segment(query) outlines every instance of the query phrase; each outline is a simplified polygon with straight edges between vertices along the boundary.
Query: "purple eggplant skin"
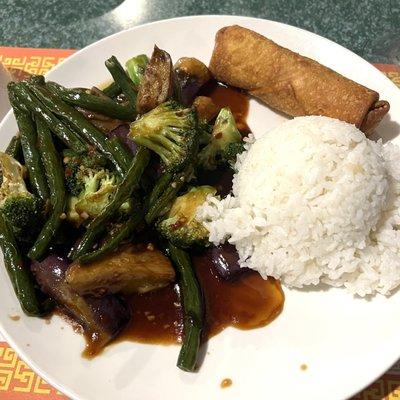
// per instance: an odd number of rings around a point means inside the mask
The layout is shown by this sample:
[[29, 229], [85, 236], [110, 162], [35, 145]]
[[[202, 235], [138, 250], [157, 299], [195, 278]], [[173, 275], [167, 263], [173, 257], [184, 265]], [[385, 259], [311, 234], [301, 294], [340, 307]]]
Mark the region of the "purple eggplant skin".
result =
[[33, 262], [31, 268], [42, 291], [55, 301], [62, 310], [71, 318], [82, 326], [85, 336], [96, 342], [96, 347], [99, 351], [114, 338], [126, 326], [130, 319], [130, 313], [129, 308], [118, 296], [112, 295], [96, 298], [89, 296], [81, 296], [74, 292], [65, 281], [65, 274], [69, 267], [69, 263], [67, 259], [54, 254], [48, 256], [41, 262]]
[[239, 258], [236, 248], [232, 244], [226, 243], [209, 249], [207, 251], [212, 264], [220, 277], [225, 280], [233, 280], [239, 277], [240, 275], [249, 270], [246, 268], [241, 268], [238, 262]]
[[165, 51], [155, 46], [150, 60], [146, 67], [144, 76], [139, 86], [138, 91], [136, 107], [138, 114], [146, 113], [172, 97], [174, 89], [174, 76], [172, 62], [170, 55]]
[[134, 141], [128, 138], [129, 129], [129, 125], [127, 124], [122, 124], [117, 127], [111, 131], [109, 132], [107, 136], [111, 138], [116, 136], [121, 138], [126, 146], [130, 149], [133, 154], [135, 154], [137, 150], [138, 147]]
[[204, 86], [207, 82], [211, 80], [212, 76], [206, 65], [197, 59], [196, 58], [182, 57], [174, 65], [175, 88], [179, 101], [185, 106], [191, 106], [194, 99], [202, 86]]

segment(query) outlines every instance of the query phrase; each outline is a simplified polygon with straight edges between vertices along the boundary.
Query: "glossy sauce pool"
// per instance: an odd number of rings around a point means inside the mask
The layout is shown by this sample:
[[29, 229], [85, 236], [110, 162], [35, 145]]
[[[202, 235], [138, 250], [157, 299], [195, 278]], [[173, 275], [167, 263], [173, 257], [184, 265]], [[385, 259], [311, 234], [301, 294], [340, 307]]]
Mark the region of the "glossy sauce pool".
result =
[[237, 89], [217, 83], [215, 81], [208, 84], [201, 90], [200, 95], [206, 96], [210, 97], [217, 106], [222, 107], [228, 106], [231, 110], [234, 116], [238, 129], [244, 134], [248, 134], [250, 130], [246, 122], [249, 110], [249, 98], [245, 93]]
[[[218, 333], [228, 326], [233, 326], [240, 329], [250, 329], [265, 326], [275, 318], [281, 312], [284, 301], [284, 296], [279, 283], [273, 279], [264, 280], [257, 272], [251, 271], [243, 272], [239, 277], [232, 281], [226, 281], [219, 277], [210, 258], [209, 252], [191, 257], [202, 289], [205, 307], [205, 330], [202, 338], [206, 339]], [[170, 344], [181, 341], [183, 324], [182, 311], [178, 285], [171, 285], [158, 291], [145, 294], [135, 294], [129, 298], [132, 316], [131, 322], [118, 338], [117, 340], [128, 340], [146, 343]]]

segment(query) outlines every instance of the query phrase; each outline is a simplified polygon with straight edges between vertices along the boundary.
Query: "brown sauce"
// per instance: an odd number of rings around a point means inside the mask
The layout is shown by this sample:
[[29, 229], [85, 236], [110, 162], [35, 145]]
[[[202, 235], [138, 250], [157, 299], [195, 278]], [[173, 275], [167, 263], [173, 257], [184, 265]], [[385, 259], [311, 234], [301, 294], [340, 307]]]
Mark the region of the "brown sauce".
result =
[[201, 95], [210, 97], [216, 105], [222, 108], [228, 106], [231, 110], [235, 118], [238, 129], [245, 134], [251, 132], [246, 122], [249, 110], [249, 99], [248, 95], [238, 89], [221, 84], [214, 81], [203, 88], [200, 93]]
[[[208, 254], [193, 256], [193, 261], [199, 282], [203, 291], [205, 307], [205, 326], [204, 339], [210, 338], [229, 326], [233, 326], [240, 329], [250, 329], [264, 326], [271, 322], [283, 310], [284, 296], [278, 281], [272, 279], [264, 280], [257, 272], [251, 271], [244, 272], [235, 281], [227, 281], [220, 278], [214, 268]], [[131, 322], [118, 338], [118, 340], [129, 340], [145, 343], [170, 344], [180, 342], [182, 337], [183, 315], [180, 300], [179, 291], [177, 285], [171, 285], [163, 289], [145, 294], [136, 294], [130, 297], [129, 301], [132, 312]]]
[[223, 389], [227, 388], [233, 385], [231, 384], [233, 383], [231, 379], [230, 378], [226, 378], [221, 381], [220, 386]]

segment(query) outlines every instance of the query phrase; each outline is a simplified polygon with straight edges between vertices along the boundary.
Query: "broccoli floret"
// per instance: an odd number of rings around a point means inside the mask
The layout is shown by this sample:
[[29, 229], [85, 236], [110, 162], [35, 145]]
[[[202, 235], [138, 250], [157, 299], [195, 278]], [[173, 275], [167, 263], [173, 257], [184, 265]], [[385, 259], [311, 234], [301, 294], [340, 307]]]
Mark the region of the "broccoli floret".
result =
[[27, 190], [24, 179], [24, 169], [20, 163], [10, 156], [0, 151], [0, 166], [2, 178], [2, 182], [0, 188], [0, 210], [8, 221], [18, 242], [26, 242], [28, 243], [33, 241], [41, 226], [42, 222], [42, 201]]
[[228, 107], [224, 107], [219, 113], [215, 122], [209, 143], [198, 153], [198, 163], [203, 169], [210, 170], [216, 169], [219, 164], [228, 163], [231, 167], [235, 163], [237, 154], [245, 149], [244, 148], [241, 135], [237, 128], [234, 117], [231, 111]]
[[107, 164], [107, 159], [95, 151], [89, 151], [88, 153], [80, 154], [70, 150], [64, 150], [63, 157], [65, 180], [67, 189], [73, 196], [77, 196], [84, 190], [84, 183], [78, 176], [78, 172], [83, 169], [94, 170], [100, 170], [106, 168]]
[[213, 125], [210, 124], [205, 122], [200, 122], [198, 123], [199, 141], [199, 145], [202, 146], [209, 144], [210, 141], [212, 136]]
[[178, 103], [172, 101], [168, 101], [158, 106], [149, 112], [143, 115], [137, 120], [131, 123], [129, 137], [138, 144], [146, 147], [158, 154], [162, 161], [166, 171], [173, 172], [180, 170], [191, 161], [197, 149], [198, 144], [197, 123], [196, 113], [193, 109], [185, 108]]
[[[107, 161], [96, 153], [90, 153], [82, 155], [77, 154], [67, 150], [64, 154], [64, 166], [66, 182], [69, 193], [67, 212], [67, 219], [71, 222], [78, 226], [86, 220], [96, 218], [109, 203], [116, 189], [119, 182], [119, 178], [114, 172], [110, 171], [106, 168]], [[121, 212], [127, 212], [130, 207], [129, 202], [125, 202], [121, 208]]]
[[208, 237], [209, 233], [202, 223], [196, 219], [196, 214], [198, 207], [204, 203], [208, 195], [216, 195], [216, 189], [210, 186], [192, 187], [188, 192], [176, 198], [169, 212], [164, 219], [157, 223], [157, 230], [164, 238], [170, 241], [175, 245], [182, 248], [188, 248], [194, 246], [206, 246], [209, 244]]
[[233, 169], [237, 159], [238, 154], [240, 154], [245, 150], [244, 143], [242, 140], [241, 142], [229, 143], [223, 150], [221, 154], [221, 162], [228, 165]]

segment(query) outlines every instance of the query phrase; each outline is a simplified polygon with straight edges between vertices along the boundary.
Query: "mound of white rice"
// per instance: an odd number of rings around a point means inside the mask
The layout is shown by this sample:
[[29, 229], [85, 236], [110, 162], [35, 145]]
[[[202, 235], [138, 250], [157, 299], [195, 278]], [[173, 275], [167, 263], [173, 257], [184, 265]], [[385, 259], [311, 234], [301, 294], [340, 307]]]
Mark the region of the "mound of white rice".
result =
[[386, 295], [400, 284], [400, 231], [396, 230], [400, 223], [400, 149], [391, 143], [384, 145], [369, 140], [354, 126], [329, 117], [298, 117], [277, 127], [253, 143], [249, 143], [247, 151], [240, 156], [237, 162], [232, 194], [224, 199], [210, 198], [199, 211], [198, 218], [204, 222], [210, 233], [210, 240], [216, 244], [227, 240], [236, 246], [240, 259], [240, 265], [259, 271], [263, 277], [272, 276], [280, 280], [287, 286], [301, 287], [305, 285], [317, 285], [320, 281], [336, 286], [344, 286], [351, 292], [361, 296], [378, 292]]

